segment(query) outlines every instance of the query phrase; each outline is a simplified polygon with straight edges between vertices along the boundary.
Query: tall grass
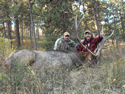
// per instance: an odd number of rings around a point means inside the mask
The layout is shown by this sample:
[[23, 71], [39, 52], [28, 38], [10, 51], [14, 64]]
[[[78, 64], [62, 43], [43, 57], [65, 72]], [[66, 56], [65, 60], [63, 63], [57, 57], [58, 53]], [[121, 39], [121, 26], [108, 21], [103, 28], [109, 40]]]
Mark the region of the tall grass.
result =
[[[119, 56], [118, 60], [105, 60], [106, 59], [106, 55], [105, 57], [103, 61], [105, 61], [103, 63], [99, 62], [94, 68], [90, 68], [86, 67], [82, 68], [79, 70], [75, 69], [69, 70], [64, 66], [62, 66], [58, 68], [49, 68], [47, 69], [43, 68], [39, 71], [36, 71], [32, 69], [32, 67], [24, 65], [23, 64], [19, 62], [14, 65], [11, 69], [6, 69], [0, 68], [0, 93], [3, 94], [66, 94], [64, 93], [69, 94], [124, 94], [125, 92], [125, 87], [124, 89], [125, 81], [125, 60], [122, 55], [120, 56]], [[114, 58], [116, 59], [118, 57], [112, 57], [112, 55], [111, 55], [107, 57], [110, 58]]]

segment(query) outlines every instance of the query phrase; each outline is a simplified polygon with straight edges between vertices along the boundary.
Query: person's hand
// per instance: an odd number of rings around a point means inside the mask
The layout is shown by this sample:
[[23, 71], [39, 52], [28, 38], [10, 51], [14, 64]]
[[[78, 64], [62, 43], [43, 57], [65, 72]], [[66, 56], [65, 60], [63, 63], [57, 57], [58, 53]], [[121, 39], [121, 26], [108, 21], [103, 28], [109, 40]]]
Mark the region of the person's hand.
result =
[[83, 43], [84, 39], [79, 42]]
[[104, 32], [102, 30], [100, 33], [100, 37], [103, 37], [104, 36]]

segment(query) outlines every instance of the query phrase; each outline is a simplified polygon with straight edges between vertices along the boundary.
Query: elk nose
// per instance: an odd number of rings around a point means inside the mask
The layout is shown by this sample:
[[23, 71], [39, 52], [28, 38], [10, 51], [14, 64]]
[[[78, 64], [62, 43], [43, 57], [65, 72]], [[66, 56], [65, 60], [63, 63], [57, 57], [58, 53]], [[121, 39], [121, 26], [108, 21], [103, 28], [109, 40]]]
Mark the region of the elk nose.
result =
[[88, 58], [89, 61], [91, 61], [91, 58]]

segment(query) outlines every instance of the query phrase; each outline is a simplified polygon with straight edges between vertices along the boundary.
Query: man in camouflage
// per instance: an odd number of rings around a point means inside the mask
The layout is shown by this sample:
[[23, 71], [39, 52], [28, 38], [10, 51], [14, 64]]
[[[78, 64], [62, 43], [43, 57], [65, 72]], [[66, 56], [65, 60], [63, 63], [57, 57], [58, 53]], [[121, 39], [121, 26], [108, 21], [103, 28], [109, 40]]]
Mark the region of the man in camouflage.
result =
[[73, 47], [76, 47], [77, 45], [74, 41], [70, 39], [70, 35], [69, 32], [65, 32], [62, 37], [58, 38], [55, 43], [54, 48], [54, 50], [58, 50], [71, 51]]

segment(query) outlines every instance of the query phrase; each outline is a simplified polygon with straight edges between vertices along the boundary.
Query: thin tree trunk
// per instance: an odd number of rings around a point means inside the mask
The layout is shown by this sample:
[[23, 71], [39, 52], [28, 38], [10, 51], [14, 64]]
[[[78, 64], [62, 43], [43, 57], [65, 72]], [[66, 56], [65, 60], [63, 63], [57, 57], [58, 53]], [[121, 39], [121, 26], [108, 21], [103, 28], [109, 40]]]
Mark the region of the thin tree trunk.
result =
[[[99, 35], [98, 24], [97, 18], [97, 14], [96, 10], [98, 9], [96, 9], [97, 7], [96, 1], [95, 3], [93, 0], [91, 0], [92, 4], [92, 10], [94, 22], [97, 33], [97, 35]], [[94, 7], [95, 5], [96, 7], [96, 8]]]
[[[11, 38], [12, 40], [11, 33], [11, 21], [9, 20], [5, 21], [7, 22], [7, 27], [8, 35], [8, 39], [10, 39], [10, 48], [12, 48], [12, 42]], [[9, 16], [9, 12], [7, 10], [6, 13], [6, 17], [9, 18], [11, 18]], [[8, 9], [9, 9], [8, 5], [9, 4], [5, 3], [5, 8]]]
[[[23, 42], [23, 12], [21, 16], [22, 17], [21, 21], [22, 25], [21, 29], [22, 35], [22, 44]], [[23, 0], [22, 1], [22, 7], [23, 5]]]
[[[88, 23], [87, 25], [87, 20], [86, 20], [85, 21], [86, 29], [89, 30]], [[85, 14], [84, 2], [83, 0], [83, 13]], [[86, 19], [86, 16], [85, 18]]]
[[99, 16], [99, 12], [98, 8], [97, 1], [95, 1], [96, 9], [96, 15], [97, 27], [97, 34], [100, 35], [101, 28], [100, 27]]
[[116, 46], [118, 53], [119, 51], [119, 40], [118, 42], [119, 38], [118, 39], [119, 32], [117, 32], [116, 28], [116, 24], [115, 15], [114, 17], [114, 28], [116, 31], [115, 35], [116, 37]]
[[17, 45], [17, 49], [21, 46], [20, 39], [19, 26], [19, 22], [18, 17], [14, 17], [16, 18], [15, 22], [15, 26], [16, 36]]
[[32, 30], [31, 26], [32, 28], [31, 23], [31, 22], [29, 22], [30, 24], [29, 24], [30, 36], [30, 41], [32, 44]]
[[10, 39], [10, 48], [12, 48], [12, 43], [11, 30], [11, 21], [8, 20], [7, 23], [8, 36], [8, 39]]
[[6, 38], [6, 34], [4, 22], [3, 23], [3, 27], [4, 33], [2, 36], [3, 38], [3, 35], [5, 35]]
[[[14, 19], [15, 17], [15, 26], [16, 38], [17, 45], [17, 49], [21, 46], [20, 39], [19, 26], [19, 24], [18, 15], [15, 15]], [[17, 4], [18, 0], [16, 0], [16, 3], [15, 0], [13, 0], [14, 4], [18, 5]]]
[[30, 0], [29, 0], [29, 4], [30, 16], [31, 23], [33, 36], [34, 46], [34, 50], [37, 50], [37, 46], [36, 42], [35, 31], [33, 22], [32, 11], [31, 7]]
[[39, 40], [39, 29], [38, 20], [37, 22], [37, 28], [38, 38]]
[[21, 30], [22, 34], [22, 44], [23, 42], [23, 19], [22, 22], [22, 26]]

